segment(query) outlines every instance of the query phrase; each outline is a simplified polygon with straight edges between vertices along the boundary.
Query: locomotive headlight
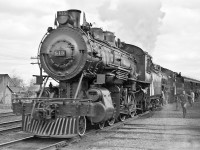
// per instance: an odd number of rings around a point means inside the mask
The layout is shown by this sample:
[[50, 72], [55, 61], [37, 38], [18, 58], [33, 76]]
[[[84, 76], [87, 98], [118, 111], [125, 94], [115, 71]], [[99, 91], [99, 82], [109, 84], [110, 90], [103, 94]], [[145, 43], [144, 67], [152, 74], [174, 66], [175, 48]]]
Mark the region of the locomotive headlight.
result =
[[[70, 27], [64, 26], [65, 27], [60, 26], [60, 27], [55, 29], [49, 33], [45, 39], [43, 41], [40, 48], [40, 59], [42, 67], [47, 74], [53, 78], [57, 79], [58, 80], [69, 80], [76, 77], [77, 76], [79, 76], [82, 71], [83, 70], [86, 63], [87, 57], [87, 48], [86, 43], [82, 36], [78, 31]], [[84, 53], [81, 53], [80, 50], [84, 50]]]
[[66, 24], [68, 20], [68, 16], [59, 16], [57, 19], [59, 24]]
[[57, 19], [58, 23], [64, 25], [62, 24], [66, 24], [69, 18], [69, 16], [67, 12], [68, 11], [58, 11], [57, 14]]

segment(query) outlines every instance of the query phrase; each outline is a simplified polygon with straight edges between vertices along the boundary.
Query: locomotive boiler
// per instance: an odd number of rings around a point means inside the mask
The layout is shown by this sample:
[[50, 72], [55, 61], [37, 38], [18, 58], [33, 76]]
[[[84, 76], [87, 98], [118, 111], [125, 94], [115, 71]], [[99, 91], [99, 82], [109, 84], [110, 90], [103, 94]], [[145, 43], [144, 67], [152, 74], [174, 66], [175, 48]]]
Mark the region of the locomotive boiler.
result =
[[[48, 77], [43, 76], [38, 77], [38, 81], [46, 79], [43, 84], [45, 85], [49, 76], [59, 82], [59, 86], [55, 86], [49, 85], [50, 95], [45, 97], [41, 95], [44, 91], [44, 87], [42, 88], [38, 98], [27, 98], [15, 99], [13, 102], [13, 109], [15, 113], [19, 113], [23, 115], [22, 130], [26, 132], [32, 133], [38, 136], [53, 137], [71, 137], [77, 135], [84, 135], [88, 123], [92, 125], [97, 125], [102, 129], [106, 123], [112, 126], [116, 120], [124, 121], [127, 116], [133, 117], [136, 113], [137, 109], [144, 107], [144, 90], [150, 86], [150, 74], [144, 75], [147, 67], [145, 66], [141, 73], [138, 66], [139, 63], [133, 53], [128, 52], [123, 47], [119, 40], [115, 42], [115, 35], [109, 31], [104, 31], [100, 28], [93, 28], [84, 20], [82, 27], [80, 24], [80, 17], [81, 11], [77, 10], [69, 10], [65, 11], [58, 11], [56, 21], [57, 25], [55, 29], [49, 27], [47, 32], [41, 42], [38, 53], [40, 66], [47, 74]], [[144, 80], [141, 76], [146, 76]], [[145, 59], [145, 63], [148, 61]]]

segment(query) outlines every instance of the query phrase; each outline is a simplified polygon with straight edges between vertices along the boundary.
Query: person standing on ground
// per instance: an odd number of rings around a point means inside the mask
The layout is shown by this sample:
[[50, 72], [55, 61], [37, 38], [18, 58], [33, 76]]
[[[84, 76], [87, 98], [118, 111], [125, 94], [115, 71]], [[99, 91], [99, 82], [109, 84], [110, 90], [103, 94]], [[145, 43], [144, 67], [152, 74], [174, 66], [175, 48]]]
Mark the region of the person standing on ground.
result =
[[179, 94], [176, 94], [175, 97], [176, 106], [176, 110], [178, 110], [178, 104], [179, 98]]
[[195, 95], [193, 91], [191, 89], [191, 102], [194, 103], [195, 97]]
[[160, 102], [163, 107], [163, 101], [165, 101], [165, 95], [163, 89], [161, 92], [161, 102]]
[[190, 95], [188, 97], [188, 101], [191, 107], [192, 107], [192, 100], [191, 91], [192, 91], [191, 89], [189, 93]]
[[186, 116], [187, 110], [186, 110], [188, 99], [189, 94], [188, 96], [184, 90], [183, 89], [182, 95], [181, 93], [179, 97], [182, 108], [183, 112], [183, 118], [187, 117]]

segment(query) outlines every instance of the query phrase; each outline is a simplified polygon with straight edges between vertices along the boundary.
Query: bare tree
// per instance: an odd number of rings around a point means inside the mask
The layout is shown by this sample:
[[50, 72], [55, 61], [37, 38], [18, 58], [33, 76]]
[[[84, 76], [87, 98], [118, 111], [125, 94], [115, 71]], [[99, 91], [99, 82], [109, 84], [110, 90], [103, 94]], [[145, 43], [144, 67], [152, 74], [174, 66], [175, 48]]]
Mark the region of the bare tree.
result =
[[28, 96], [30, 96], [35, 95], [38, 90], [39, 90], [39, 86], [34, 84], [37, 82], [36, 81], [35, 77], [34, 79], [33, 77], [30, 81], [28, 86], [27, 87]]
[[11, 74], [11, 78], [14, 83], [16, 87], [20, 87], [24, 88], [25, 86], [24, 80], [19, 76], [17, 74], [13, 74], [12, 76]]

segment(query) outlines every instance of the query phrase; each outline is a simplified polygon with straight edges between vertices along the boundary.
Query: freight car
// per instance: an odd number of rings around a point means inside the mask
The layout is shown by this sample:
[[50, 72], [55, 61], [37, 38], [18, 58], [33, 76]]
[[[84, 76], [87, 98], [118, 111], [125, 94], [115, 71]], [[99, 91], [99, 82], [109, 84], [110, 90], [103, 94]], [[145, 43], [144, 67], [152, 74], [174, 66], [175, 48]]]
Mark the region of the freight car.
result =
[[176, 87], [175, 84], [176, 78], [175, 80], [176, 73], [171, 70], [167, 69], [168, 68], [161, 67], [161, 72], [163, 77], [162, 78], [162, 86], [165, 98], [164, 103], [170, 103], [174, 102], [175, 96]]
[[187, 92], [187, 94], [190, 94], [191, 89], [195, 94], [196, 99], [199, 95], [200, 85], [200, 81], [195, 79], [190, 78], [185, 76], [182, 76], [181, 73], [174, 72], [166, 68], [163, 68], [162, 66], [161, 72], [163, 77], [162, 78], [162, 84], [163, 90], [165, 94], [165, 96], [166, 102], [171, 103], [176, 102], [177, 100], [177, 96], [181, 94], [183, 90]]
[[192, 78], [181, 75], [181, 73], [176, 73], [176, 83], [175, 81], [176, 89], [176, 95], [182, 94], [180, 93], [184, 90], [185, 90], [187, 94], [191, 94], [190, 93], [192, 90], [195, 94], [195, 96], [196, 100], [199, 96], [200, 86], [200, 81], [196, 80], [197, 79], [192, 79]]

